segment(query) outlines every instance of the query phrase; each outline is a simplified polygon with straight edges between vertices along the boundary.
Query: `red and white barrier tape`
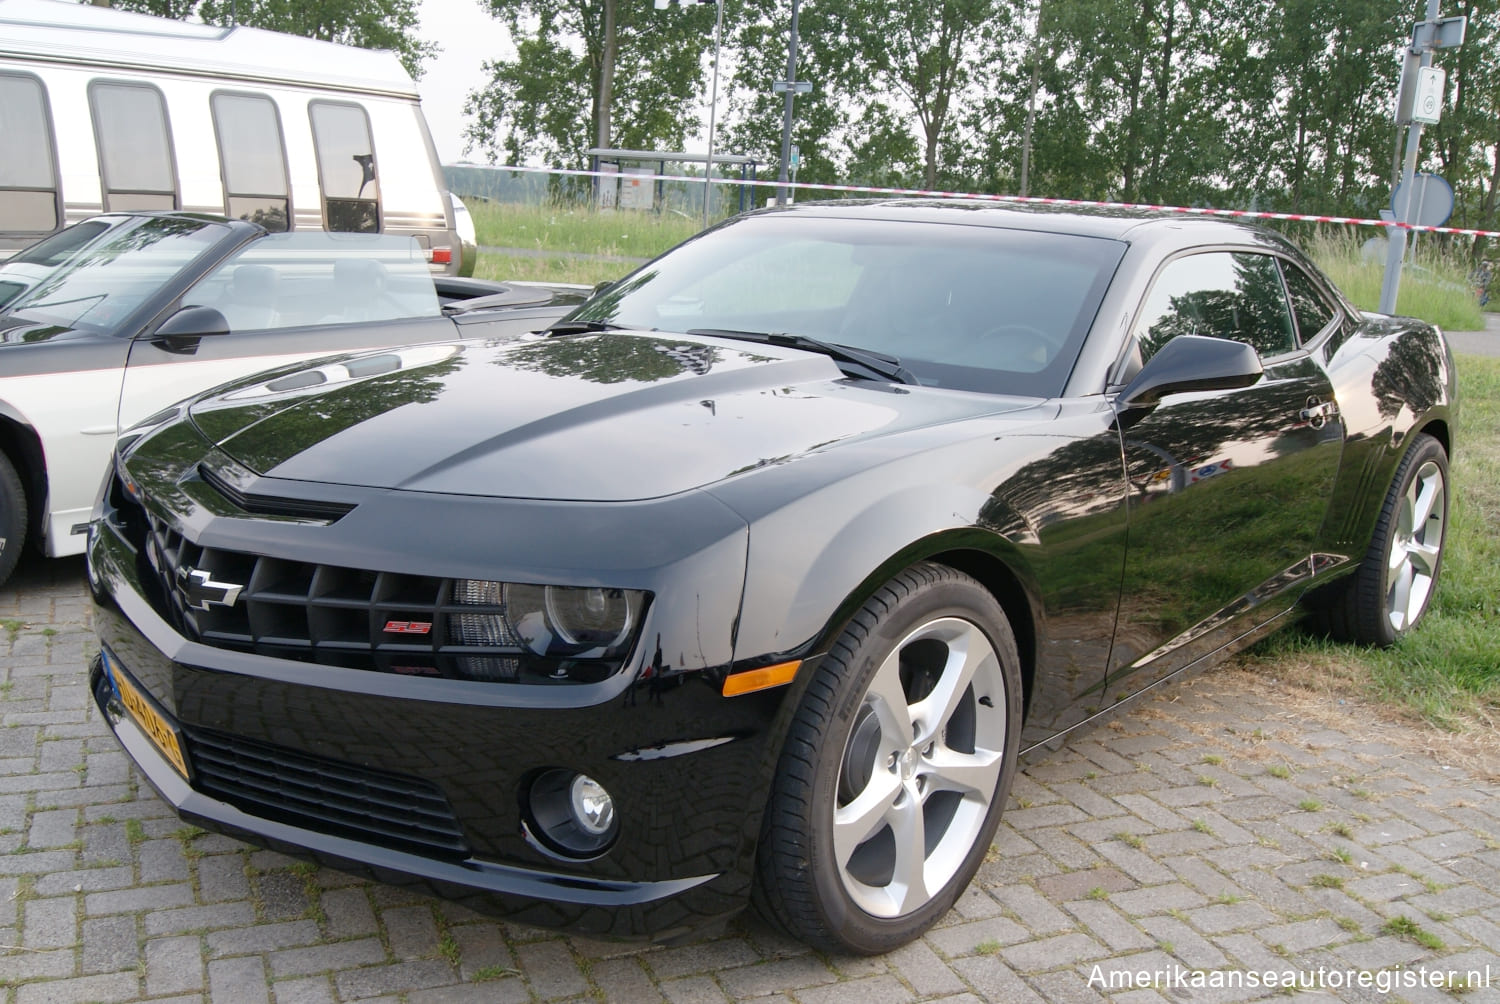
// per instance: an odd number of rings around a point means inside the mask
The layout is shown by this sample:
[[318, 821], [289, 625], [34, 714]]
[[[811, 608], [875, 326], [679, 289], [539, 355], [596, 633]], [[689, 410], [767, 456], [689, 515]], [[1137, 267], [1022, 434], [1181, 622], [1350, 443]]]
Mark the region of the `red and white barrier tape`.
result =
[[[1414, 232], [1493, 237], [1500, 237], [1500, 231], [1418, 225], [1378, 219], [1144, 204], [1071, 199], [848, 185], [830, 185], [806, 183], [785, 183], [717, 177], [710, 180], [715, 184], [777, 188], [781, 187], [801, 191], [818, 191], [995, 202], [1013, 204], [1053, 205], [1069, 207], [1146, 210], [1189, 215], [1259, 220], [1306, 222], [1401, 229]], [[567, 169], [507, 166], [489, 166], [492, 170], [524, 173], [674, 182], [703, 183], [704, 178], [678, 175], [643, 174]]]

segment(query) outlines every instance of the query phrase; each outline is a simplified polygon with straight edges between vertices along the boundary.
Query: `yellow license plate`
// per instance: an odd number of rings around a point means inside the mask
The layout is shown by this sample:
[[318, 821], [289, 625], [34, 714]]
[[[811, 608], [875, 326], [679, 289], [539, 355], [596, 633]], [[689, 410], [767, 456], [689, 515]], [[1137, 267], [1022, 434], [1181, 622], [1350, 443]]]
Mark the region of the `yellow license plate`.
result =
[[123, 703], [135, 721], [172, 765], [186, 778], [189, 773], [184, 754], [176, 731], [117, 666], [111, 676]]

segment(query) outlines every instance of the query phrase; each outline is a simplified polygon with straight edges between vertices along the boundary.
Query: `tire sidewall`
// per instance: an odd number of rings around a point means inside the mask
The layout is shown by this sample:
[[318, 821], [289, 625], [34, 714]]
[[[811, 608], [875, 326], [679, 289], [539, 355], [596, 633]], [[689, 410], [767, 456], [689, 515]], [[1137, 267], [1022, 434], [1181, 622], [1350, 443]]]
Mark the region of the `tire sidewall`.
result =
[[[1378, 562], [1375, 569], [1379, 578], [1376, 633], [1379, 645], [1389, 646], [1410, 632], [1425, 618], [1437, 590], [1446, 544], [1451, 486], [1447, 457], [1440, 443], [1429, 435], [1419, 433], [1403, 458], [1384, 511]], [[1432, 575], [1433, 585], [1420, 611], [1399, 632], [1391, 625], [1387, 603], [1391, 582], [1390, 558], [1397, 539], [1397, 525], [1401, 503], [1423, 465], [1430, 460], [1438, 466], [1443, 482], [1442, 517], [1443, 533]]]
[[[829, 727], [813, 775], [811, 798], [813, 824], [809, 852], [810, 875], [817, 905], [828, 930], [840, 932], [841, 939], [857, 950], [876, 955], [909, 942], [949, 910], [977, 872], [997, 828], [1016, 768], [1021, 716], [1019, 660], [1013, 635], [998, 603], [977, 583], [965, 578], [942, 580], [904, 598], [855, 649], [838, 682]], [[956, 874], [926, 905], [899, 918], [875, 918], [856, 905], [843, 886], [832, 850], [833, 807], [837, 805], [837, 784], [845, 747], [856, 716], [875, 673], [894, 648], [918, 625], [942, 617], [958, 617], [982, 629], [1000, 660], [1006, 690], [1007, 726], [1004, 756], [997, 790], [979, 834]]]
[[0, 540], [5, 541], [0, 547], [0, 584], [4, 584], [16, 566], [26, 542], [28, 523], [28, 510], [24, 489], [14, 468], [4, 454], [0, 452]]

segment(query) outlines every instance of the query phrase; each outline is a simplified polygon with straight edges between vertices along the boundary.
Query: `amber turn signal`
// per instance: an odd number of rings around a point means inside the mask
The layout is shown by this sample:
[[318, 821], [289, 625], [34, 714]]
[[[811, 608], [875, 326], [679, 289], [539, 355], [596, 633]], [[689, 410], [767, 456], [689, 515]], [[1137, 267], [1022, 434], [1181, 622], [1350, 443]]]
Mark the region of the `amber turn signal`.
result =
[[737, 696], [791, 683], [802, 661], [797, 660], [733, 674], [724, 679], [722, 694], [727, 697]]

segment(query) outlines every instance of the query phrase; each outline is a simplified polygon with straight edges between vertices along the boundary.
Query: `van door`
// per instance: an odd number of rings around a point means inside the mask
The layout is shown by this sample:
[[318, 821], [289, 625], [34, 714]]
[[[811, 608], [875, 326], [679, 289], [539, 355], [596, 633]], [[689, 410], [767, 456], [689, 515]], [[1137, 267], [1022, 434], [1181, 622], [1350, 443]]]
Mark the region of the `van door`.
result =
[[[377, 235], [299, 232], [267, 235], [249, 244], [201, 279], [180, 298], [178, 308], [141, 333], [131, 344], [119, 409], [119, 427], [122, 431], [151, 414], [210, 388], [261, 371], [337, 353], [456, 338], [456, 325], [443, 315], [425, 256], [411, 238]], [[210, 308], [193, 315], [197, 323], [181, 334], [169, 334], [173, 315], [184, 321], [188, 307]]]

